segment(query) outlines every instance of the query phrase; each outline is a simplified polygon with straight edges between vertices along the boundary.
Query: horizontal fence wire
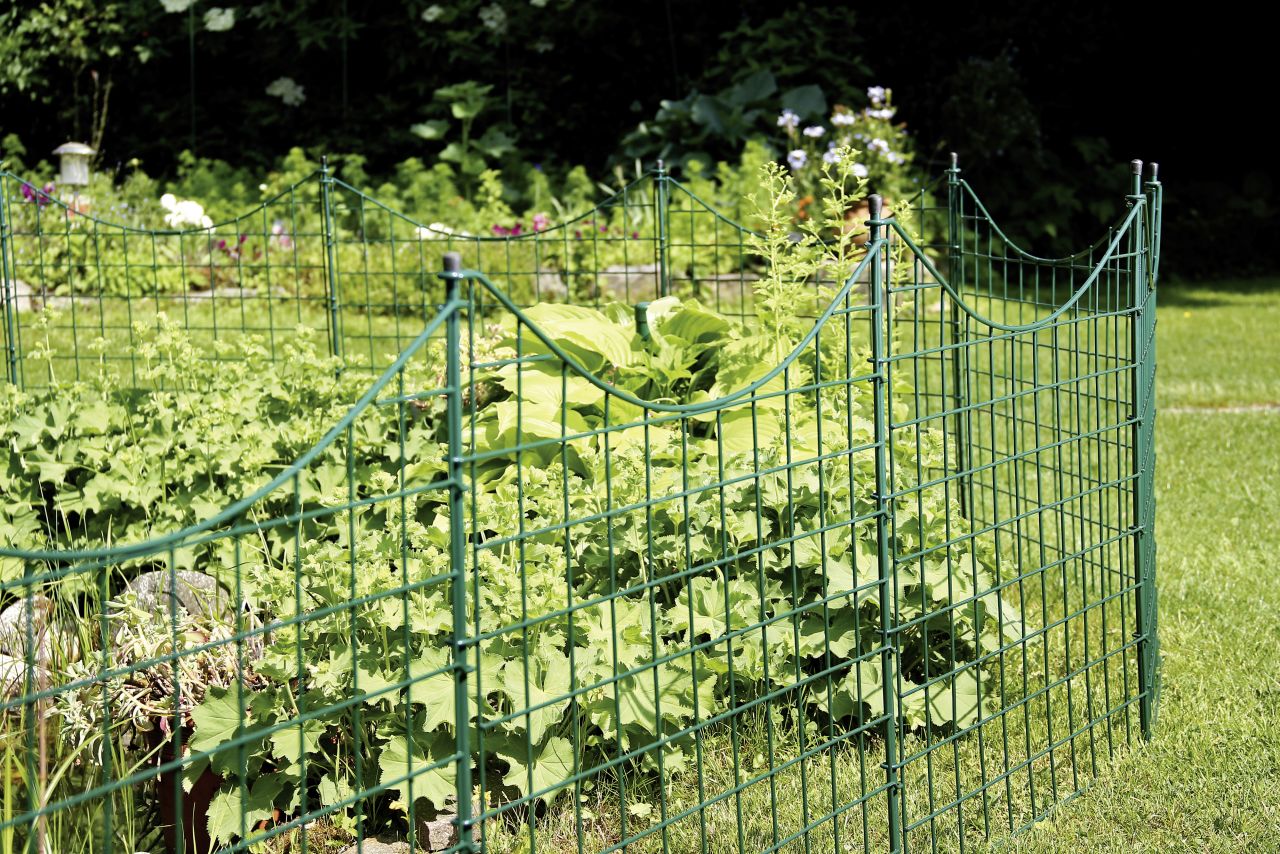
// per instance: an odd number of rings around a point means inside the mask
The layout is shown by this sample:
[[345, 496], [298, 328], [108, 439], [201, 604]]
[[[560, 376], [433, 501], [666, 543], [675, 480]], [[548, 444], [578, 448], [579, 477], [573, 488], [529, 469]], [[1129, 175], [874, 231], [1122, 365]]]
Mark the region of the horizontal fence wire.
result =
[[633, 181], [590, 212], [519, 235], [469, 235], [418, 222], [321, 170], [245, 215], [204, 229], [156, 231], [100, 221], [84, 199], [56, 198], [10, 174], [0, 174], [7, 473], [0, 482], [0, 851], [321, 851], [399, 839], [415, 852], [959, 850], [1024, 828], [1085, 787], [1154, 726], [1159, 688], [1154, 559], [1154, 314], [1162, 197], [1157, 175], [1135, 169], [1126, 216], [1085, 252], [1054, 260], [1026, 253], [999, 228], [953, 163], [941, 179], [892, 212], [871, 196], [852, 271], [841, 281], [819, 270], [795, 292], [793, 334], [762, 335], [758, 236], [661, 170]]

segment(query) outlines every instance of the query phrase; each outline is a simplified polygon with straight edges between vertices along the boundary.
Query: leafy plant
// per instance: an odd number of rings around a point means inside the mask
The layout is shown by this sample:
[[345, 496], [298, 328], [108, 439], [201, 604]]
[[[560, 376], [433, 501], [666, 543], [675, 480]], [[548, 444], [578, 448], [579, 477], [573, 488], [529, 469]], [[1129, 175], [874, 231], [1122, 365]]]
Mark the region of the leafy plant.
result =
[[749, 140], [766, 132], [767, 121], [779, 105], [804, 117], [822, 115], [828, 104], [820, 87], [813, 85], [798, 86], [779, 94], [776, 80], [772, 72], [761, 68], [733, 85], [712, 94], [694, 92], [679, 101], [664, 100], [653, 119], [642, 123], [623, 140], [622, 149], [626, 157], [646, 159], [664, 158], [673, 163], [699, 159], [710, 163], [723, 152], [737, 150]]
[[[437, 89], [434, 93], [434, 99], [447, 105], [452, 118], [458, 122], [458, 139], [449, 142], [438, 155], [443, 160], [457, 165], [467, 187], [485, 170], [490, 162], [498, 160], [513, 150], [514, 139], [497, 125], [491, 125], [479, 136], [474, 135], [474, 125], [478, 117], [492, 106], [490, 94], [494, 86], [466, 81]], [[427, 141], [444, 140], [452, 127], [446, 119], [432, 119], [412, 126], [411, 131]]]

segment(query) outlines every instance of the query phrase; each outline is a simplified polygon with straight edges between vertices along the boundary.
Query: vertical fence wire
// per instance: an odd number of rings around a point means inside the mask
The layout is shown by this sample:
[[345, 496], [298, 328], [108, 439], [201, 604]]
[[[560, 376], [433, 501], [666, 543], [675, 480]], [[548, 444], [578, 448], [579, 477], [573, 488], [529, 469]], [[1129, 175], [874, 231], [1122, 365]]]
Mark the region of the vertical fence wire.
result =
[[[738, 347], [725, 317], [661, 298], [701, 295], [726, 315], [750, 319], [748, 235], [662, 170], [589, 214], [523, 240], [437, 234], [337, 181], [328, 170], [234, 224], [236, 253], [213, 231], [141, 233], [67, 215], [46, 235], [41, 204], [23, 210], [24, 267], [65, 294], [73, 354], [49, 366], [87, 375], [86, 339], [135, 341], [142, 300], [173, 309], [217, 351], [250, 334], [275, 363], [312, 302], [334, 362], [378, 377], [322, 441], [255, 497], [167, 538], [119, 552], [0, 551], [22, 574], [4, 581], [0, 606], [27, 603], [24, 685], [0, 707], [6, 730], [23, 740], [26, 779], [45, 778], [43, 707], [87, 686], [107, 698], [112, 679], [169, 665], [173, 690], [163, 762], [154, 768], [104, 766], [83, 792], [43, 801], [29, 785], [23, 806], [0, 813], [0, 832], [44, 833], [47, 820], [100, 797], [103, 848], [132, 817], [114, 798], [131, 786], [168, 789], [171, 850], [207, 847], [207, 827], [184, 813], [192, 707], [204, 707], [178, 666], [227, 646], [235, 664], [230, 710], [225, 739], [194, 753], [227, 766], [221, 809], [235, 804], [223, 848], [237, 851], [297, 831], [304, 851], [321, 820], [349, 814], [358, 836], [373, 834], [396, 792], [408, 798], [407, 833], [418, 851], [434, 815], [451, 824], [450, 852], [679, 851], [966, 850], [975, 840], [1022, 828], [1082, 789], [1127, 742], [1132, 707], [1142, 739], [1151, 737], [1159, 690], [1154, 528], [1155, 302], [1162, 192], [1153, 167], [1146, 183], [1135, 165], [1129, 217], [1096, 246], [1068, 259], [1036, 259], [1007, 240], [967, 185], [953, 156], [939, 206], [920, 196], [922, 239], [870, 198], [866, 251], [852, 277], [796, 309], [815, 324], [793, 349], [690, 404], [624, 390], [615, 379], [635, 347], [659, 347], [661, 335], [711, 335], [718, 348]], [[37, 684], [33, 648], [35, 593], [92, 571], [102, 668], [71, 686]], [[319, 678], [302, 645], [336, 618], [350, 665], [349, 697], [262, 723], [249, 690], [270, 634], [290, 642], [291, 692], [311, 692]], [[113, 597], [146, 560], [167, 576], [167, 652], [116, 668]], [[212, 570], [219, 560], [233, 575], [234, 626], [225, 638], [193, 642], [178, 591], [187, 563]], [[264, 821], [249, 757], [254, 724], [302, 777], [289, 807]], [[16, 385], [23, 376], [12, 202], [0, 190], [0, 242], [7, 376]], [[264, 572], [255, 562], [287, 571], [291, 605], [260, 626], [244, 581]], [[346, 790], [308, 782], [324, 762], [325, 714], [350, 731]], [[607, 342], [573, 337], [588, 305], [635, 333], [609, 360], [592, 354]], [[386, 600], [402, 617], [399, 647], [369, 648], [363, 621]], [[346, 601], [319, 608], [309, 602], [325, 566], [339, 574]], [[448, 617], [425, 645], [409, 629], [437, 596]], [[209, 297], [198, 308], [185, 289], [192, 277], [207, 279]], [[381, 590], [365, 585], [389, 560], [398, 577]], [[333, 555], [307, 552], [305, 536], [330, 536]], [[685, 310], [683, 332], [664, 331], [668, 310]], [[450, 249], [437, 274], [427, 249]], [[102, 260], [109, 245], [123, 250], [123, 264]], [[384, 707], [400, 729], [378, 729]], [[138, 293], [138, 268], [154, 293]], [[375, 471], [388, 452], [395, 472]]]

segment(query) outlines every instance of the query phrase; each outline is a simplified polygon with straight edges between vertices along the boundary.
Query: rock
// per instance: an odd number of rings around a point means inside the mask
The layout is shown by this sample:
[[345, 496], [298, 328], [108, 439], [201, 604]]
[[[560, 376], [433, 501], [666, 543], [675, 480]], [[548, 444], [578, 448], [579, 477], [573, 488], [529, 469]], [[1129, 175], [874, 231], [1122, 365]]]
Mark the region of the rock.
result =
[[191, 290], [186, 293], [186, 297], [192, 300], [202, 300], [215, 298], [222, 299], [230, 299], [251, 298], [257, 296], [257, 290], [252, 288], [219, 287], [209, 290]]
[[682, 296], [687, 295], [714, 310], [719, 306], [732, 310], [750, 300], [759, 277], [755, 272], [742, 271], [717, 274], [699, 274], [691, 279], [684, 275], [672, 276], [671, 285], [671, 292]]
[[556, 301], [565, 299], [568, 295], [568, 289], [559, 273], [553, 270], [546, 270], [537, 272], [535, 282], [535, 296], [538, 301]]
[[[177, 583], [176, 596], [179, 605], [192, 615], [224, 620], [230, 620], [232, 616], [232, 604], [230, 595], [213, 577], [194, 571], [185, 570], [174, 573]], [[170, 613], [170, 571], [158, 570], [142, 574], [129, 582], [126, 589], [134, 593], [136, 606], [144, 611], [153, 612], [161, 621], [167, 621]]]
[[[385, 842], [374, 840], [363, 840], [359, 843], [352, 845], [342, 850], [339, 854], [410, 854], [411, 848], [408, 842]], [[420, 846], [417, 851], [425, 851]]]
[[598, 273], [596, 279], [596, 292], [601, 298], [618, 300], [633, 304], [637, 302], [656, 299], [658, 291], [658, 264], [646, 264], [644, 265], [614, 265], [607, 267]]
[[20, 279], [5, 279], [3, 283], [4, 296], [11, 302], [17, 312], [31, 311], [35, 308], [34, 291], [32, 287]]
[[[55, 608], [53, 602], [45, 596], [37, 594], [11, 604], [0, 613], [0, 652], [20, 660], [31, 658], [39, 665], [47, 668], [51, 663], [64, 663], [77, 659], [79, 652], [79, 644], [75, 636], [50, 618]], [[34, 650], [29, 656], [28, 637], [34, 644]]]
[[418, 823], [417, 841], [421, 851], [428, 852], [441, 852], [446, 851], [453, 847], [459, 840], [454, 823], [455, 814], [445, 813], [438, 813], [435, 818], [429, 820], [420, 819]]
[[[0, 701], [6, 702], [22, 697], [26, 692], [26, 676], [28, 667], [24, 660], [0, 653]], [[31, 673], [32, 689], [48, 687], [49, 682], [49, 672], [42, 667], [34, 666]]]
[[102, 302], [101, 298], [88, 296], [77, 296], [79, 297], [46, 295], [43, 298], [43, 308], [54, 310], [68, 310], [74, 305], [90, 307], [100, 306]]

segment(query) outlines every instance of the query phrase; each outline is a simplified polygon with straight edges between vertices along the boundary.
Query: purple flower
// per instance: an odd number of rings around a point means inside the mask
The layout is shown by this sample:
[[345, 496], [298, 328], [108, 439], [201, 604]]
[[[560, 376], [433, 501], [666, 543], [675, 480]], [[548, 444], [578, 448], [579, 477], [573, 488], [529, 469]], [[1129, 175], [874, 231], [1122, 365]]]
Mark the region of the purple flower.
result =
[[801, 149], [796, 149], [787, 154], [787, 161], [790, 167], [794, 170], [798, 170], [804, 167], [807, 162], [808, 157], [806, 152]]
[[55, 191], [56, 187], [54, 183], [48, 183], [41, 189], [37, 189], [33, 186], [24, 182], [21, 187], [21, 192], [25, 202], [29, 203], [33, 202], [42, 207], [48, 204], [51, 200], [52, 195]]
[[550, 226], [550, 221], [548, 216], [544, 213], [538, 213], [533, 216], [532, 223], [533, 230], [537, 232], [545, 230]]
[[632, 239], [638, 239], [639, 235], [638, 231], [633, 231], [631, 237], [632, 235]]

